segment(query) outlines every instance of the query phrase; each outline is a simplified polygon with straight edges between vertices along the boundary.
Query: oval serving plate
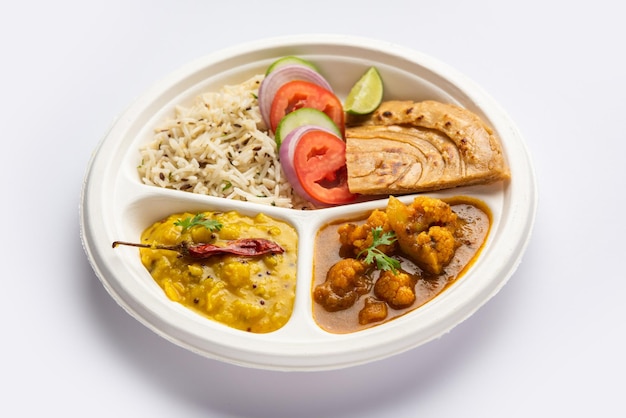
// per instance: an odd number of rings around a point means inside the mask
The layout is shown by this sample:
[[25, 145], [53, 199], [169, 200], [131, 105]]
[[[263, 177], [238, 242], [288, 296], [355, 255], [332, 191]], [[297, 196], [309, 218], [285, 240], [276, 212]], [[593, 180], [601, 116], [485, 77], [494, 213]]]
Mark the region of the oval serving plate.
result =
[[[172, 342], [204, 356], [239, 365], [274, 370], [318, 370], [340, 368], [381, 359], [416, 347], [442, 335], [464, 320], [497, 293], [517, 268], [530, 236], [535, 216], [537, 197], [534, 171], [522, 137], [505, 112], [477, 85], [446, 65], [420, 53], [377, 40], [330, 35], [308, 35], [258, 41], [215, 53], [187, 65], [148, 90], [119, 117], [92, 156], [83, 186], [80, 211], [81, 235], [85, 251], [96, 274], [112, 297], [130, 314], [153, 331]], [[385, 99], [431, 99], [459, 104], [479, 114], [500, 137], [511, 171], [511, 181], [487, 186], [466, 187], [428, 194], [435, 197], [467, 195], [483, 200], [492, 209], [493, 221], [490, 233], [480, 256], [467, 272], [436, 298], [408, 314], [384, 324], [350, 334], [334, 334], [323, 331], [313, 319], [311, 295], [314, 241], [318, 229], [331, 221], [343, 219], [385, 206], [388, 199], [356, 203], [344, 206], [305, 211], [211, 197], [142, 184], [137, 171], [140, 146], [150, 140], [154, 127], [173, 111], [175, 105], [188, 103], [202, 92], [219, 90], [223, 85], [241, 83], [253, 75], [263, 73], [271, 62], [285, 55], [297, 55], [315, 62], [343, 101], [352, 85], [369, 66], [377, 66], [385, 82]], [[114, 240], [137, 241], [145, 228], [172, 213], [202, 210], [234, 210], [249, 216], [260, 212], [292, 224], [299, 235], [296, 297], [292, 316], [285, 326], [272, 333], [256, 334], [240, 331], [210, 320], [168, 299], [141, 263], [137, 252], [113, 250], [111, 245]], [[413, 196], [403, 196], [407, 203]]]

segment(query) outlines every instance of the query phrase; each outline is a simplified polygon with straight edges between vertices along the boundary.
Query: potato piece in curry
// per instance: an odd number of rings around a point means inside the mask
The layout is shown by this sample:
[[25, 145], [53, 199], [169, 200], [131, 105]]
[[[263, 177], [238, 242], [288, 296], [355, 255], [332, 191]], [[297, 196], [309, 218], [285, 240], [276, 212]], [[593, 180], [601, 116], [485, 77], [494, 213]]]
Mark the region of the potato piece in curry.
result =
[[398, 199], [390, 197], [386, 212], [392, 229], [395, 233], [400, 250], [421, 268], [429, 273], [440, 274], [445, 266], [450, 262], [459, 244], [455, 236], [459, 225], [457, 215], [448, 204], [441, 200], [421, 196], [416, 198], [410, 205], [404, 205]]
[[[373, 211], [364, 218], [328, 224], [318, 232], [315, 249], [313, 288], [313, 315], [319, 326], [327, 331], [337, 333], [348, 333], [371, 327], [396, 318], [419, 307], [435, 297], [462, 275], [477, 256], [483, 246], [491, 224], [490, 211], [484, 203], [476, 199], [462, 196], [444, 200], [419, 195], [407, 205], [396, 198], [390, 197], [386, 208]], [[393, 262], [378, 264], [374, 262], [366, 263], [364, 256], [369, 250], [375, 251], [377, 255]], [[391, 239], [380, 241], [381, 233]], [[328, 245], [334, 240], [338, 245]]]
[[[260, 213], [252, 218], [233, 212], [203, 212], [199, 214], [184, 213], [174, 214], [146, 229], [141, 236], [141, 243], [152, 245], [178, 245], [184, 242], [193, 244], [210, 243], [221, 247], [235, 240], [250, 238], [271, 240], [285, 250], [281, 253], [272, 253], [255, 256], [245, 256], [226, 254], [200, 259], [182, 256], [175, 251], [140, 248], [141, 261], [168, 298], [185, 306], [209, 318], [237, 329], [257, 333], [267, 333], [281, 328], [290, 318], [295, 298], [297, 235], [293, 227]], [[219, 230], [212, 230], [201, 225], [186, 228], [180, 225], [198, 215], [220, 225]]]

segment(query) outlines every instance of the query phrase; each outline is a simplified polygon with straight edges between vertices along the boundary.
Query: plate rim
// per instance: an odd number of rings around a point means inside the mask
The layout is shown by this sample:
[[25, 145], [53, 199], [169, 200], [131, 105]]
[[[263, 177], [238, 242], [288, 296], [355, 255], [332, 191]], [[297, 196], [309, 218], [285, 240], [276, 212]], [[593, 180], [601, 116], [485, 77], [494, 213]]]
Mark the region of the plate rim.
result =
[[[141, 95], [115, 120], [90, 157], [82, 188], [79, 207], [81, 240], [83, 248], [96, 275], [107, 291], [125, 311], [157, 334], [178, 345], [205, 356], [230, 363], [257, 368], [281, 370], [312, 370], [335, 369], [369, 362], [391, 356], [423, 344], [446, 333], [469, 317], [497, 293], [508, 281], [519, 265], [532, 235], [538, 202], [538, 195], [535, 172], [528, 149], [519, 130], [503, 109], [482, 88], [465, 76], [448, 65], [420, 52], [395, 44], [370, 38], [341, 35], [316, 34], [284, 37], [273, 37], [232, 46], [204, 56], [182, 66], [148, 89]], [[102, 215], [89, 204], [93, 191], [91, 186], [96, 163], [109, 138], [133, 119], [143, 102], [159, 94], [167, 86], [198, 68], [214, 61], [226, 60], [263, 50], [274, 50], [287, 47], [302, 47], [302, 45], [337, 46], [381, 51], [384, 47], [386, 52], [405, 57], [411, 63], [438, 69], [437, 75], [454, 84], [463, 85], [463, 93], [476, 100], [475, 105], [481, 109], [486, 107], [498, 115], [502, 123], [501, 129], [506, 129], [509, 135], [516, 138], [517, 158], [522, 157], [526, 177], [522, 179], [513, 178], [507, 186], [509, 191], [524, 189], [525, 213], [526, 222], [517, 228], [523, 231], [512, 249], [507, 249], [511, 254], [502, 277], [481, 297], [481, 301], [470, 309], [466, 308], [457, 315], [449, 318], [448, 324], [437, 333], [422, 339], [418, 344], [408, 337], [405, 343], [390, 351], [378, 344], [370, 347], [369, 351], [356, 357], [349, 351], [333, 351], [334, 360], [329, 361], [327, 350], [319, 350], [316, 354], [305, 350], [289, 356], [289, 344], [282, 340], [285, 349], [276, 354], [240, 347], [238, 351], [228, 344], [220, 345], [213, 341], [212, 350], [207, 350], [196, 336], [174, 329], [160, 320], [158, 311], [141, 306], [135, 306], [128, 302], [129, 295], [122, 295], [120, 290], [110, 282], [109, 274], [112, 267], [103, 261], [94, 244], [88, 219]], [[377, 335], [385, 331], [389, 324], [337, 338], [342, 341], [359, 340], [361, 335]], [[261, 341], [262, 337], [246, 334], [247, 337]], [[231, 335], [240, 333], [237, 329], [225, 332]], [[224, 199], [214, 198], [207, 201], [217, 200], [223, 204]], [[191, 323], [196, 321], [189, 315]], [[434, 299], [439, 301], [441, 295]]]

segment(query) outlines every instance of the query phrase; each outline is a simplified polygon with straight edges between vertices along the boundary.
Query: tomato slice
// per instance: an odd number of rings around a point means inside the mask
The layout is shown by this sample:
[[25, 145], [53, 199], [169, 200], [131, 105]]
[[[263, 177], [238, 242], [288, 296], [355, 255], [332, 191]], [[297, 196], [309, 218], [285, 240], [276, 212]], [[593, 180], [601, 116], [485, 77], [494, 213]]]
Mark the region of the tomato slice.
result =
[[348, 203], [356, 199], [356, 195], [349, 191], [347, 181], [347, 172], [345, 154], [345, 142], [334, 134], [321, 130], [314, 130], [304, 134], [296, 145], [293, 156], [293, 163], [296, 174], [303, 189], [310, 197], [321, 203], [330, 205]]
[[273, 99], [270, 114], [270, 128], [275, 131], [281, 119], [287, 114], [295, 110], [302, 108], [313, 108], [322, 111], [330, 117], [340, 130], [343, 136], [344, 130], [344, 112], [341, 102], [334, 93], [313, 83], [300, 80], [295, 80], [286, 83], [278, 89]]

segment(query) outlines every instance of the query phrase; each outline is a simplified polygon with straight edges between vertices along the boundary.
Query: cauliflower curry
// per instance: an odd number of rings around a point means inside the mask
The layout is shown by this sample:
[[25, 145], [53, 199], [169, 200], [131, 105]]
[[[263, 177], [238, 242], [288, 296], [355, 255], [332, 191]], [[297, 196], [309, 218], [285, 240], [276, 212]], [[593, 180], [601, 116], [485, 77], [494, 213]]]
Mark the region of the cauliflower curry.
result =
[[329, 224], [320, 230], [316, 238], [313, 286], [313, 314], [316, 321], [326, 331], [337, 333], [348, 333], [371, 327], [398, 317], [428, 302], [461, 276], [476, 257], [483, 245], [491, 224], [490, 212], [483, 202], [465, 196], [443, 200], [418, 195], [409, 205], [391, 196], [386, 208], [372, 211], [366, 218]]

